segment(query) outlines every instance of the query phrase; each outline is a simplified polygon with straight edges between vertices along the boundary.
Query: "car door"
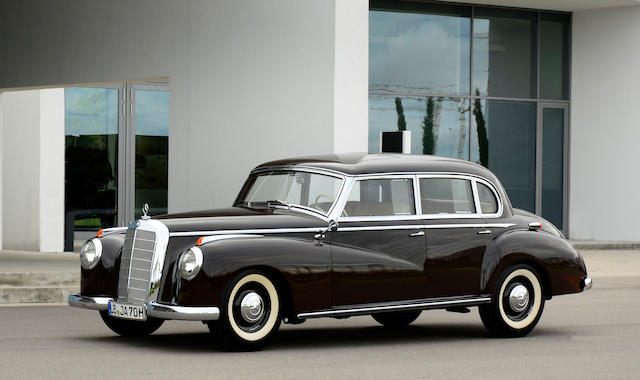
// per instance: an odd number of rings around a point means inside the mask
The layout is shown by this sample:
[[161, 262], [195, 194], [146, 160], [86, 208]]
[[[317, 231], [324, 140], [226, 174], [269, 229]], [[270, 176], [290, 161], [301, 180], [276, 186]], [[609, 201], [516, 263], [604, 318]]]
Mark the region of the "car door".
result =
[[331, 242], [333, 301], [334, 306], [384, 302], [420, 298], [424, 295], [425, 286], [424, 269], [426, 250], [423, 227], [416, 212], [415, 197], [415, 175], [399, 176], [359, 178], [353, 183], [336, 231], [332, 233]]
[[[422, 221], [425, 227], [427, 251], [425, 265], [425, 273], [427, 280], [428, 297], [437, 297], [467, 295], [477, 295], [480, 291], [480, 272], [485, 251], [496, 233], [495, 229], [498, 224], [485, 223], [484, 216], [495, 216], [498, 210], [497, 201], [494, 194], [493, 204], [487, 203], [481, 206], [477, 196], [478, 182], [484, 190], [489, 190], [488, 184], [474, 177], [449, 175], [450, 176], [426, 175], [418, 177], [421, 214]], [[482, 214], [482, 207], [487, 212]], [[486, 202], [491, 202], [488, 197]]]

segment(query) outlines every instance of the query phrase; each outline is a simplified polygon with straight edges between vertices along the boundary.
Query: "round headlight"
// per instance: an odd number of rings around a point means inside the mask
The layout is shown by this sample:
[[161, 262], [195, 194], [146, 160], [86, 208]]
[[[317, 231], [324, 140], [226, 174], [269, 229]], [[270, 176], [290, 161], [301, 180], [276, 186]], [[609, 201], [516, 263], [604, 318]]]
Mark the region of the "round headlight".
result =
[[180, 258], [179, 263], [180, 276], [186, 280], [192, 280], [198, 273], [202, 265], [203, 258], [202, 257], [202, 251], [197, 247], [192, 247], [183, 253]]
[[102, 250], [102, 245], [99, 239], [94, 238], [86, 242], [82, 247], [80, 251], [80, 261], [83, 268], [87, 269], [91, 269], [95, 267], [101, 256]]

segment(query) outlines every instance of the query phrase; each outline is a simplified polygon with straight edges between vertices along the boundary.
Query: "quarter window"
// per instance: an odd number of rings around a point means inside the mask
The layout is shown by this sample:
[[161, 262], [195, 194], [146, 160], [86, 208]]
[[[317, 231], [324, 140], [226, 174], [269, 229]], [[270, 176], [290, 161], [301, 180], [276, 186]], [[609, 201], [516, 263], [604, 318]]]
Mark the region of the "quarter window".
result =
[[422, 209], [422, 214], [475, 214], [475, 209], [471, 184], [470, 180], [447, 178], [422, 178], [420, 181], [420, 190]]
[[412, 180], [407, 178], [401, 178], [397, 179], [383, 179], [361, 180], [355, 182], [344, 209], [343, 216], [380, 216], [411, 215], [415, 214], [413, 190]]
[[487, 186], [477, 181], [477, 186], [478, 194], [480, 202], [480, 206], [483, 214], [493, 214], [498, 212], [498, 203], [492, 190]]

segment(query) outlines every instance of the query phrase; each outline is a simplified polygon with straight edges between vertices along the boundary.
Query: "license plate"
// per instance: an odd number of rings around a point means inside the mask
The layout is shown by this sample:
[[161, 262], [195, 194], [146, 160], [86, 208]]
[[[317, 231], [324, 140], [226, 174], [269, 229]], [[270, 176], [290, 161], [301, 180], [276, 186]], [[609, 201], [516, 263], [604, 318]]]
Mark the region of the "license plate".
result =
[[126, 319], [137, 320], [141, 320], [143, 321], [147, 319], [146, 312], [146, 308], [142, 305], [137, 305], [114, 302], [115, 301], [109, 301], [108, 306], [108, 314], [114, 317]]

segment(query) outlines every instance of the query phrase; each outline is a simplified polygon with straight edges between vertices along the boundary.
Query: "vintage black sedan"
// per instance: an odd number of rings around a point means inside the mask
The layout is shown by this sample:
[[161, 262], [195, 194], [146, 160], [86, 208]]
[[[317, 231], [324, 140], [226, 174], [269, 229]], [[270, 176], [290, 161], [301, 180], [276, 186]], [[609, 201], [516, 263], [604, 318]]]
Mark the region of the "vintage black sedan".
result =
[[500, 182], [488, 169], [466, 161], [430, 156], [347, 154], [288, 159], [265, 163], [253, 169], [231, 208], [151, 217], [146, 216], [127, 227], [102, 230], [81, 248], [81, 293], [69, 297], [69, 305], [97, 310], [108, 327], [120, 335], [144, 335], [152, 333], [167, 319], [204, 321], [216, 339], [232, 350], [261, 349], [279, 328], [281, 322], [297, 324], [309, 318], [369, 315], [386, 327], [403, 327], [414, 321], [423, 310], [432, 309], [465, 312], [477, 305], [483, 323], [494, 336], [522, 337], [538, 324], [546, 300], [553, 296], [587, 290], [593, 285], [581, 256], [554, 226], [541, 217], [513, 208]]

